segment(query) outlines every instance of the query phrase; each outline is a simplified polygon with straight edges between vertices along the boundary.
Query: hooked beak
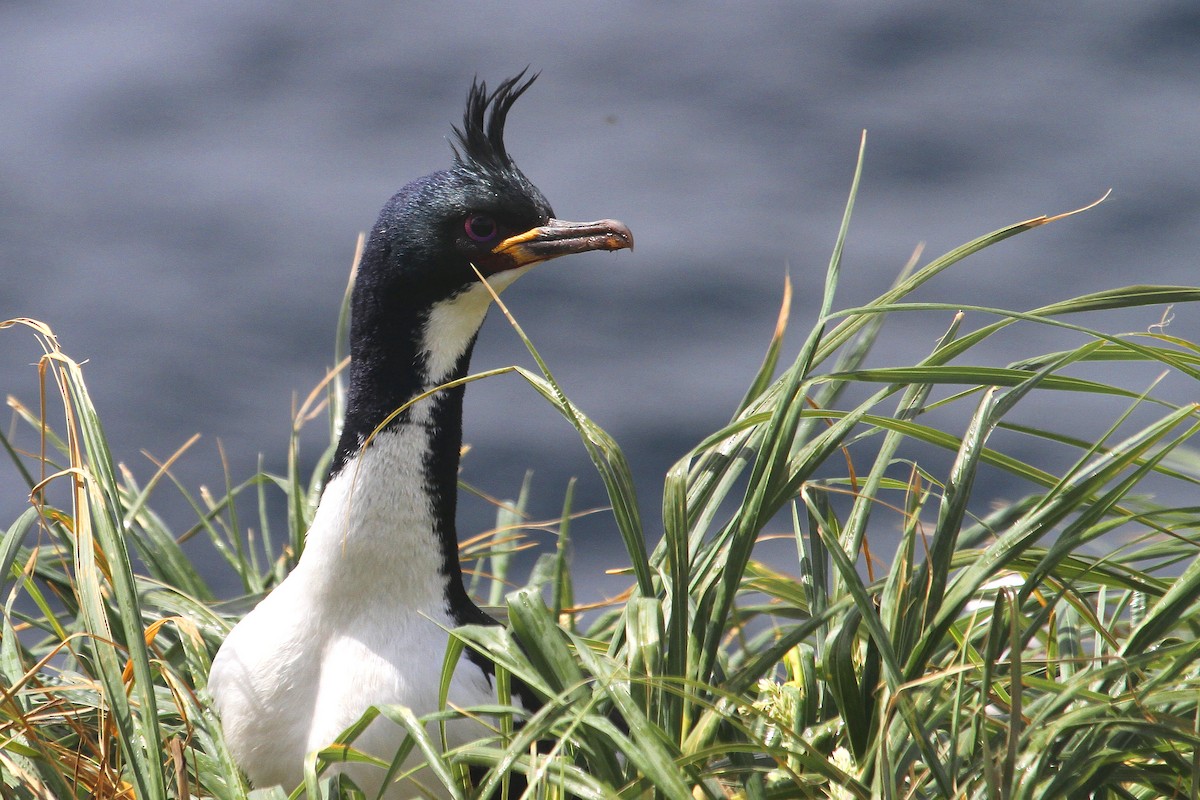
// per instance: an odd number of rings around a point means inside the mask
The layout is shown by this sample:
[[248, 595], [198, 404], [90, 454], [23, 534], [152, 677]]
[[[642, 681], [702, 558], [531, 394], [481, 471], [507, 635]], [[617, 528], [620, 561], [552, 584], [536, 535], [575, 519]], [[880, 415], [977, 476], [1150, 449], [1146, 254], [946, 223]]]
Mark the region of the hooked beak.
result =
[[504, 239], [490, 253], [505, 265], [501, 269], [511, 269], [537, 263], [565, 255], [595, 250], [613, 251], [623, 249], [633, 249], [633, 237], [628, 227], [616, 220], [608, 219], [590, 222], [573, 222], [551, 219], [543, 225]]

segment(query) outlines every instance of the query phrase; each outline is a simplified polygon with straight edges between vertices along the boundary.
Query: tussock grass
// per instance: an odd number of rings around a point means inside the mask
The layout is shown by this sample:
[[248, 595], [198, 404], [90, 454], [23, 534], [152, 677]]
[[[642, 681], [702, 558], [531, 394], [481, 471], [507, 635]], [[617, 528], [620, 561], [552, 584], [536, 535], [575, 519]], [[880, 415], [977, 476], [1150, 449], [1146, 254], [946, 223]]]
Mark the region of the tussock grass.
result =
[[[765, 359], [727, 425], [703, 438], [664, 478], [661, 522], [641, 519], [631, 473], [617, 443], [573, 405], [523, 333], [538, 369], [507, 368], [532, 387], [575, 427], [610, 496], [611, 519], [629, 551], [629, 597], [584, 618], [577, 613], [565, 545], [576, 510], [567, 492], [555, 552], [543, 555], [523, 588], [506, 594], [512, 552], [522, 546], [522, 498], [499, 511], [496, 533], [467, 544], [476, 561], [472, 589], [484, 602], [506, 603], [508, 627], [455, 630], [445, 673], [466, 647], [487, 653], [500, 667], [496, 705], [439, 714], [486, 713], [495, 721], [493, 738], [444, 754], [424, 723], [402, 707], [373, 708], [336, 744], [311, 758], [308, 780], [292, 796], [354, 794], [321, 777], [328, 762], [370, 758], [354, 750], [354, 737], [379, 714], [411, 735], [393, 762], [375, 762], [394, 773], [413, 747], [427, 756], [418, 778], [462, 797], [504, 797], [513, 770], [533, 777], [533, 796], [709, 798], [1196, 798], [1200, 775], [1200, 561], [1196, 544], [1200, 506], [1159, 506], [1146, 492], [1166, 485], [1169, 497], [1198, 495], [1198, 457], [1184, 445], [1200, 426], [1200, 412], [1122, 383], [1122, 366], [1141, 363], [1193, 380], [1200, 377], [1200, 348], [1157, 327], [1128, 334], [1103, 330], [1109, 311], [1147, 306], [1196, 307], [1200, 287], [1131, 286], [1017, 310], [908, 302], [912, 290], [985, 247], [1059, 219], [1040, 217], [996, 230], [906, 272], [871, 304], [837, 310], [835, 296], [859, 173], [825, 278], [822, 308], [797, 353], [784, 362], [787, 296]], [[186, 531], [169, 530], [152, 508], [170, 464], [145, 487], [114, 463], [81, 370], [41, 322], [11, 320], [41, 343], [44, 395], [33, 410], [11, 399], [15, 424], [2, 440], [33, 501], [0, 531], [0, 575], [4, 608], [0, 663], [0, 789], [6, 798], [245, 798], [248, 791], [226, 751], [204, 692], [210, 659], [238, 612], [220, 602], [179, 546], [183, 537], [207, 536], [251, 600], [277, 584], [298, 556], [326, 462], [311, 475], [299, 475], [298, 440], [303, 424], [341, 414], [338, 381], [332, 376], [297, 409], [287, 474], [223, 480], [224, 496], [188, 494], [197, 518]], [[920, 362], [902, 367], [868, 367], [867, 356], [887, 315], [918, 312], [949, 323]], [[1035, 408], [1050, 395], [1110, 398], [1114, 414], [1093, 442], [1013, 420], [1013, 410]], [[976, 363], [977, 347], [1010, 326], [1043, 326], [1083, 344], [1049, 353], [1015, 353], [1008, 364]], [[1071, 454], [1068, 468], [1050, 471], [996, 445], [998, 430]], [[992, 508], [979, 479], [998, 470], [1027, 485], [1027, 495]], [[515, 676], [547, 699], [541, 711], [526, 717], [508, 705], [508, 681]], [[797, 555], [790, 563], [756, 561], [755, 546], [767, 534], [791, 538]], [[899, 536], [895, 553], [870, 553], [871, 538], [883, 527]], [[267, 506], [284, 497], [288, 529], [272, 532]], [[935, 411], [958, 408], [964, 426], [939, 428]], [[480, 787], [463, 784], [468, 765], [491, 769]], [[1082, 378], [1081, 368], [1110, 364], [1111, 381]], [[937, 471], [923, 454], [948, 453], [950, 468]], [[262, 510], [252, 522], [237, 515], [247, 500]]]

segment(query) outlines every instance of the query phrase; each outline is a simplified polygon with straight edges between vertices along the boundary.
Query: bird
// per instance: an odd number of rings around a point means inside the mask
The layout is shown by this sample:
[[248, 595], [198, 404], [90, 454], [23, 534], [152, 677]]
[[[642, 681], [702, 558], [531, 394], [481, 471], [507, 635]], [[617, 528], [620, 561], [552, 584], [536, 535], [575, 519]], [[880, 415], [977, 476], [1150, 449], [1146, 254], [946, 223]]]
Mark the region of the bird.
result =
[[[452, 127], [453, 165], [407, 184], [385, 204], [363, 248], [351, 297], [350, 354], [344, 419], [328, 474], [298, 562], [290, 574], [231, 629], [214, 658], [207, 685], [231, 755], [255, 787], [296, 787], [302, 780], [305, 755], [327, 745], [372, 705], [401, 704], [420, 716], [439, 710], [439, 688], [449, 629], [468, 624], [497, 624], [467, 595], [458, 556], [455, 518], [465, 385], [437, 389], [467, 375], [473, 346], [492, 299], [480, 276], [498, 292], [543, 261], [578, 252], [633, 249], [630, 228], [613, 218], [581, 223], [557, 220], [546, 198], [516, 165], [504, 146], [504, 127], [511, 107], [538, 78], [523, 71], [489, 91], [485, 81], [472, 80], [461, 127]], [[464, 707], [496, 702], [486, 660], [470, 654], [457, 664], [449, 689], [449, 703]], [[380, 787], [384, 771], [358, 763], [336, 765], [366, 791], [391, 798], [444, 793], [434, 780]], [[355, 741], [355, 747], [390, 761], [405, 737], [400, 726], [378, 718]], [[450, 746], [482, 738], [484, 727], [464, 718], [447, 726]]]

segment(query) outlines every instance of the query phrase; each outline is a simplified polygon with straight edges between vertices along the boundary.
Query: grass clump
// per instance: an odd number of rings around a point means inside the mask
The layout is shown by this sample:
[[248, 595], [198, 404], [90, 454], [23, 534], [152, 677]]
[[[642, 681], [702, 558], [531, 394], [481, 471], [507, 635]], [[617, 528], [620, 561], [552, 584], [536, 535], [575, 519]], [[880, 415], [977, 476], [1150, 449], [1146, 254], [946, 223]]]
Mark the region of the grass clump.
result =
[[[614, 524], [628, 551], [631, 588], [625, 601], [585, 616], [576, 611], [564, 545], [540, 559], [524, 587], [506, 594], [511, 551], [520, 546], [521, 504], [503, 509], [495, 533], [468, 544], [480, 567], [473, 589], [484, 601], [506, 602], [508, 626], [456, 630], [445, 672], [467, 647], [484, 652], [499, 665], [495, 737], [444, 754], [408, 708], [375, 708], [311, 763], [310, 778], [292, 796], [353, 796], [354, 788], [321, 779], [328, 763], [355, 757], [354, 736], [379, 714], [404, 727], [427, 760], [420, 779], [457, 797], [505, 797], [514, 770], [532, 778], [531, 796], [598, 798], [1195, 798], [1200, 780], [1200, 609], [1199, 506], [1159, 505], [1147, 491], [1190, 497], [1197, 489], [1197, 457], [1184, 445], [1200, 425], [1198, 409], [1123, 384], [1119, 366], [1140, 363], [1193, 380], [1200, 376], [1199, 348], [1158, 328], [1121, 335], [1102, 330], [1112, 310], [1196, 303], [1200, 287], [1133, 286], [1072, 298], [1027, 311], [909, 301], [914, 289], [978, 250], [1057, 219], [1041, 217], [1002, 228], [907, 272], [872, 304], [838, 311], [834, 299], [857, 181], [857, 172], [816, 320], [790, 364], [783, 361], [787, 297], [765, 359], [730, 421], [681, 458], [664, 478], [661, 524], [642, 520], [630, 471], [617, 444], [569, 400], [526, 338], [539, 370], [507, 368], [521, 377], [576, 428], [609, 493]], [[13, 319], [41, 342], [43, 386], [57, 386], [63, 416], [52, 425], [45, 397], [36, 412], [11, 399], [16, 425], [36, 446], [22, 449], [12, 431], [3, 441], [34, 502], [0, 532], [0, 577], [5, 605], [0, 650], [0, 794], [20, 798], [245, 798], [248, 790], [225, 749], [204, 691], [211, 658], [231, 623], [294, 564], [326, 464], [299, 475], [298, 440], [302, 422], [340, 411], [336, 379], [319, 387], [297, 415], [288, 473], [225, 481], [224, 496], [190, 496], [197, 519], [187, 531], [169, 530], [150, 504], [168, 465], [145, 487], [114, 463], [80, 369], [41, 323]], [[867, 356], [887, 316], [918, 312], [950, 320], [926, 357], [908, 367], [868, 367]], [[1113, 417], [1092, 441], [1019, 421], [1014, 409], [1035, 409], [1051, 395], [1111, 401]], [[1080, 344], [995, 365], [973, 361], [981, 345], [1010, 326], [1045, 326]], [[179, 546], [189, 536], [205, 535], [240, 579], [249, 600], [222, 606]], [[1027, 486], [1025, 497], [991, 508], [981, 482], [1000, 473]], [[1047, 470], [1003, 444], [1031, 441], [1067, 456], [1064, 468]], [[513, 677], [547, 698], [531, 716], [506, 704]], [[756, 560], [756, 547], [769, 533], [794, 542], [794, 561]], [[272, 538], [267, 508], [282, 496], [289, 511], [287, 533]], [[870, 541], [897, 531], [896, 552], [873, 558]], [[253, 527], [238, 518], [239, 500], [261, 509]], [[490, 770], [478, 787], [463, 783], [468, 765]], [[558, 528], [564, 544], [573, 514], [569, 493]]]

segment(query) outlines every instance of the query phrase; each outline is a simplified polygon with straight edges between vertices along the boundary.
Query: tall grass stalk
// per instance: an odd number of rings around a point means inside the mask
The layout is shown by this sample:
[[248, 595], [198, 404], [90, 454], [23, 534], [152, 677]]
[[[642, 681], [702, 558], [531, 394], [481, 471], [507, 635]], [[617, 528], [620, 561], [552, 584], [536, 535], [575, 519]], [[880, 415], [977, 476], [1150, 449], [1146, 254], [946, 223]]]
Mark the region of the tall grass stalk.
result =
[[[326, 779], [330, 762], [361, 759], [397, 776], [409, 751], [426, 756], [416, 777], [460, 797], [506, 797], [513, 771], [532, 778], [531, 796], [597, 798], [1197, 798], [1200, 781], [1200, 558], [1196, 558], [1200, 506], [1153, 500], [1197, 495], [1200, 460], [1186, 444], [1200, 426], [1198, 409], [1132, 384], [1132, 365], [1200, 379], [1200, 347], [1157, 326], [1128, 334], [1108, 330], [1111, 311], [1143, 307], [1196, 308], [1200, 287], [1129, 286], [1021, 310], [909, 301], [912, 291], [979, 250], [1061, 218], [1039, 217], [995, 230], [918, 267], [915, 260], [875, 302], [838, 310], [835, 296], [863, 161], [859, 164], [826, 276], [820, 310], [794, 356], [784, 364], [790, 282], [765, 357], [728, 424], [702, 438], [664, 477], [661, 522], [643, 520], [631, 470], [618, 444], [573, 403], [511, 314], [537, 368], [511, 367], [469, 377], [519, 376], [575, 428], [609, 495], [613, 528], [627, 549], [630, 591], [621, 601], [581, 615], [565, 546], [575, 509], [570, 489], [557, 523], [534, 525], [523, 515], [529, 484], [514, 503], [499, 504], [497, 529], [463, 543], [477, 597], [506, 605], [507, 626], [453, 630], [444, 675], [467, 647], [497, 662], [497, 703], [482, 709], [444, 709], [433, 722], [469, 712], [494, 719], [494, 737], [448, 752], [406, 707], [372, 708], [332, 746], [312, 755], [295, 797], [353, 796], [354, 788]], [[341, 415], [337, 370], [297, 407], [284, 475], [221, 476], [222, 494], [193, 493], [173, 479], [169, 458], [144, 486], [114, 460], [81, 369], [42, 322], [12, 319], [1, 326], [30, 332], [42, 349], [36, 408], [9, 397], [14, 422], [1, 440], [32, 503], [0, 531], [0, 563], [4, 608], [0, 661], [0, 789], [6, 798], [247, 798], [248, 789], [226, 750], [205, 690], [211, 656], [240, 613], [280, 581], [299, 555]], [[880, 366], [868, 360], [888, 318], [918, 313], [938, 326], [928, 353], [910, 365]], [[1106, 400], [1112, 412], [1089, 439], [1027, 420], [1052, 397]], [[1047, 329], [1063, 342], [1054, 353], [1016, 353], [1003, 365], [973, 357], [1012, 325]], [[208, 539], [247, 597], [222, 604], [180, 545], [193, 535]], [[409, 733], [401, 752], [383, 760], [356, 751], [354, 737], [380, 715]], [[511, 557], [533, 527], [556, 529], [561, 543], [519, 581]], [[167, 484], [184, 494], [196, 514], [185, 530], [172, 530], [152, 509]], [[317, 468], [301, 474], [300, 433], [316, 419], [328, 426]], [[544, 697], [542, 708], [528, 713], [509, 704], [514, 678]], [[792, 539], [796, 557], [763, 560], [759, 544], [767, 537]], [[996, 505], [988, 486], [999, 475], [1026, 494]], [[1056, 469], [1017, 453], [1053, 451], [1068, 465]], [[285, 535], [271, 527], [280, 499], [288, 512]], [[478, 787], [466, 782], [468, 766], [489, 768]]]

